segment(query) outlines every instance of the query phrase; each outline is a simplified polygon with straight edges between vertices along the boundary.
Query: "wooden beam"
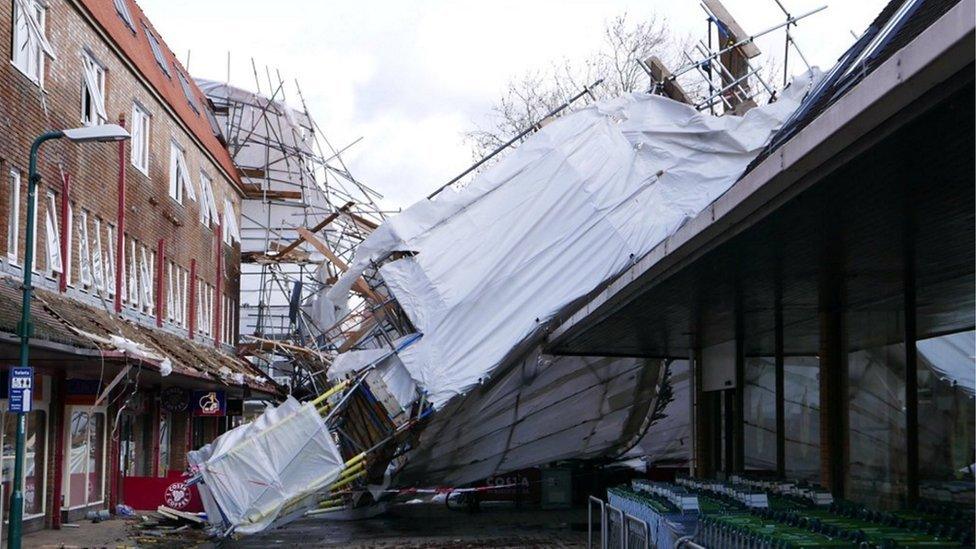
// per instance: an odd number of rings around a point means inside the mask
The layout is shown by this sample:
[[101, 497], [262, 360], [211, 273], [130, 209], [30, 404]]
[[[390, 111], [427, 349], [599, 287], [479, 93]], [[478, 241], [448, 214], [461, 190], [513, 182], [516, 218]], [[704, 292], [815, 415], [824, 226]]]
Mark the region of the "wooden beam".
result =
[[[749, 37], [749, 36], [736, 21], [725, 7], [720, 0], [702, 0], [707, 9], [724, 25], [731, 35], [731, 43], [735, 43]], [[761, 53], [757, 46], [752, 42], [748, 42], [738, 48], [746, 58], [753, 58], [757, 56]], [[720, 43], [721, 48], [726, 46]]]
[[[354, 205], [354, 202], [348, 202], [338, 210], [328, 215], [318, 224], [309, 230], [313, 235], [323, 229], [329, 224]], [[288, 245], [278, 251], [278, 255], [283, 255], [298, 247], [301, 243], [305, 241], [304, 238], [300, 238]]]
[[[348, 270], [348, 265], [339, 257], [323, 242], [308, 229], [299, 226], [296, 230], [304, 240], [310, 244], [336, 266], [340, 271], [345, 272]], [[383, 301], [373, 292], [363, 278], [359, 276], [353, 285], [353, 290], [377, 304]]]
[[378, 318], [374, 316], [366, 321], [360, 329], [352, 333], [343, 343], [338, 350], [339, 353], [343, 353], [349, 350], [353, 347], [371, 330], [375, 327], [378, 322]]
[[650, 70], [652, 78], [657, 82], [664, 82], [663, 87], [664, 95], [672, 99], [693, 106], [694, 102], [687, 94], [677, 81], [676, 79], [670, 78], [672, 73], [657, 56], [652, 56], [643, 62]]

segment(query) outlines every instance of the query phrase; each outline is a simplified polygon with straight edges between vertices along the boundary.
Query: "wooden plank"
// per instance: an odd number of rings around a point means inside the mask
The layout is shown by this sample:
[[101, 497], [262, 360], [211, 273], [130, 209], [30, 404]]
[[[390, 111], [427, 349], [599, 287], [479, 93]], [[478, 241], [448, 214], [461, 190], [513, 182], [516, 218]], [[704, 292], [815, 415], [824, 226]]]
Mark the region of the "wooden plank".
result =
[[347, 338], [343, 344], [339, 348], [338, 352], [341, 353], [348, 351], [353, 347], [371, 330], [375, 327], [378, 322], [377, 317], [372, 317], [364, 323], [362, 327]]
[[666, 96], [672, 99], [686, 104], [693, 105], [694, 103], [677, 81], [676, 79], [670, 78], [672, 73], [657, 56], [652, 56], [643, 62], [650, 69], [652, 78], [657, 82], [663, 82], [663, 91]]
[[[701, 0], [707, 9], [728, 29], [732, 36], [732, 43], [734, 43], [749, 37], [749, 36], [735, 20], [720, 0]], [[761, 53], [757, 46], [752, 42], [748, 42], [738, 48], [746, 58], [753, 58], [757, 56]], [[720, 44], [720, 48], [725, 47], [724, 45]]]
[[[354, 205], [354, 202], [348, 202], [338, 210], [328, 215], [318, 224], [309, 230], [314, 234], [325, 228], [329, 224]], [[284, 255], [298, 247], [304, 241], [303, 237], [286, 246], [278, 251], [278, 255]]]
[[[333, 263], [340, 271], [345, 272], [348, 270], [348, 265], [340, 258], [324, 243], [309, 230], [303, 227], [299, 227], [295, 229], [302, 237], [306, 241]], [[366, 297], [375, 303], [379, 303], [382, 301], [369, 287], [363, 278], [359, 277], [353, 284], [353, 289], [362, 296]]]

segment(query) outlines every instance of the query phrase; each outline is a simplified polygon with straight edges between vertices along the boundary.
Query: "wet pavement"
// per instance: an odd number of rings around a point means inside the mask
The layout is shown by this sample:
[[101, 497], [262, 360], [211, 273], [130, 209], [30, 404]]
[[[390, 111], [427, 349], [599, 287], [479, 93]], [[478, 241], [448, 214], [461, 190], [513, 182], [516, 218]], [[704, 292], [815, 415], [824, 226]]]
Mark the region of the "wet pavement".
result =
[[140, 526], [142, 519], [115, 519], [96, 524], [85, 521], [68, 526], [61, 530], [47, 530], [26, 535], [23, 547], [64, 548], [102, 547], [203, 548], [217, 547], [267, 549], [279, 547], [420, 548], [540, 548], [544, 547], [581, 548], [586, 544], [586, 509], [544, 510], [531, 506], [516, 508], [511, 504], [482, 504], [481, 510], [476, 512], [447, 509], [443, 503], [396, 504], [380, 516], [352, 521], [338, 521], [315, 518], [302, 519], [275, 530], [218, 544], [206, 539], [203, 529], [187, 529], [154, 537]]
[[315, 518], [302, 519], [279, 529], [226, 544], [229, 547], [264, 549], [276, 546], [382, 548], [403, 547], [409, 548], [526, 547], [586, 547], [586, 509], [546, 510], [529, 507], [518, 509], [512, 506], [500, 507], [483, 505], [481, 511], [473, 512], [447, 509], [443, 504], [396, 505], [379, 517], [354, 521], [332, 521]]

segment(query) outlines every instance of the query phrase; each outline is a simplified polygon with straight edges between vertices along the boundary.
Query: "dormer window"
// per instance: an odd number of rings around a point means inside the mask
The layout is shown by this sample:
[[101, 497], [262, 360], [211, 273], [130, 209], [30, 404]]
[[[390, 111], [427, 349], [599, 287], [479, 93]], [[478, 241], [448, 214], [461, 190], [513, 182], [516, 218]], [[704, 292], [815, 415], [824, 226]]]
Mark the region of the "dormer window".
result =
[[148, 27], [144, 26], [144, 29], [152, 51], [156, 61], [160, 67], [167, 76], [170, 76], [170, 70], [169, 65], [164, 56], [161, 45], [157, 37], [150, 31]]
[[128, 7], [127, 0], [114, 0], [115, 7], [118, 14], [132, 31], [134, 33], [137, 31], [132, 17]]
[[185, 75], [181, 71], [176, 71], [184, 94], [191, 108], [199, 115], [200, 111], [198, 107], [191, 87]]

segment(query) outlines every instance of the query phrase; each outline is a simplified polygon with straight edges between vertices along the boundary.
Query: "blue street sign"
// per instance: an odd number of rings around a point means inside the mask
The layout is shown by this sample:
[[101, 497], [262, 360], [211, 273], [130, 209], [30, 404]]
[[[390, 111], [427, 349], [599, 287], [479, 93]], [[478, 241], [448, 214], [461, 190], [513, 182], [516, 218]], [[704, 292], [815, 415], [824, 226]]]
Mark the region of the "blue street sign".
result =
[[10, 370], [8, 389], [8, 411], [15, 413], [25, 413], [31, 411], [32, 402], [33, 380], [33, 367], [15, 367]]

